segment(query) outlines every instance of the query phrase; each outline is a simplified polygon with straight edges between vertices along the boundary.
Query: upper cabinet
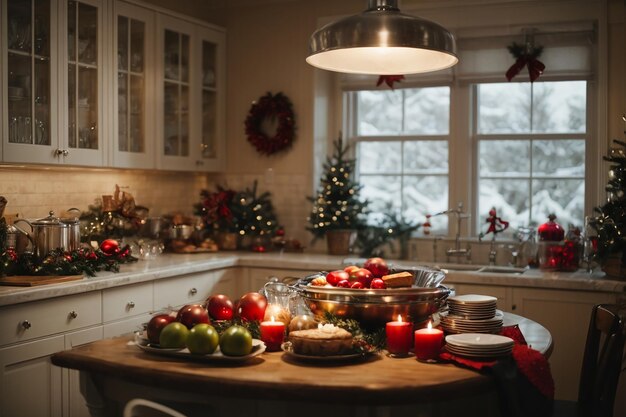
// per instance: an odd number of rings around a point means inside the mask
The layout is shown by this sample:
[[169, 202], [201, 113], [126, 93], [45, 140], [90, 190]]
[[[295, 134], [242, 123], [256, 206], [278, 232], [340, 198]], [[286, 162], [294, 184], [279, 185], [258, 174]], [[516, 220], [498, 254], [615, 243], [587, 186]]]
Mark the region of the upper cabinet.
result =
[[154, 92], [155, 78], [155, 52], [154, 37], [156, 13], [147, 11], [140, 7], [117, 1], [114, 12], [113, 66], [116, 70], [113, 79], [113, 91], [115, 95], [113, 102], [114, 112], [113, 145], [112, 154], [113, 166], [129, 168], [155, 168], [155, 131], [156, 102]]
[[185, 21], [161, 14], [158, 18], [158, 39], [157, 50], [158, 62], [157, 112], [161, 121], [158, 126], [159, 150], [158, 167], [162, 169], [183, 170], [213, 171], [222, 169], [224, 144], [223, 112], [224, 106], [224, 47], [225, 41], [223, 33], [196, 26], [191, 26]]
[[195, 171], [217, 171], [223, 168], [225, 146], [224, 139], [225, 35], [222, 30], [185, 18], [172, 16], [136, 2], [105, 0], [2, 0], [2, 83], [0, 90], [4, 110], [0, 118], [3, 135], [2, 160], [6, 162], [58, 164]]

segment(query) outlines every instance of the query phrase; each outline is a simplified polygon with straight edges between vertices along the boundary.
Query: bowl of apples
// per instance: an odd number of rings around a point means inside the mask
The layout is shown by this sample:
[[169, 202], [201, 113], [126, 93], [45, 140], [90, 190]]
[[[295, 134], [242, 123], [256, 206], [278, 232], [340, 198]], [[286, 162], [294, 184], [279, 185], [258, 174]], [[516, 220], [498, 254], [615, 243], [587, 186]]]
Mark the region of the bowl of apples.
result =
[[413, 322], [416, 327], [427, 321], [432, 314], [438, 312], [444, 305], [451, 291], [441, 284], [446, 275], [442, 270], [424, 267], [415, 267], [390, 269], [382, 258], [370, 258], [361, 266], [351, 265], [339, 270], [317, 273], [300, 279], [294, 286], [310, 310], [316, 315], [321, 316], [330, 313], [340, 318], [348, 318], [358, 320], [363, 326], [371, 328], [383, 326], [390, 321], [396, 320], [399, 314], [405, 320]]

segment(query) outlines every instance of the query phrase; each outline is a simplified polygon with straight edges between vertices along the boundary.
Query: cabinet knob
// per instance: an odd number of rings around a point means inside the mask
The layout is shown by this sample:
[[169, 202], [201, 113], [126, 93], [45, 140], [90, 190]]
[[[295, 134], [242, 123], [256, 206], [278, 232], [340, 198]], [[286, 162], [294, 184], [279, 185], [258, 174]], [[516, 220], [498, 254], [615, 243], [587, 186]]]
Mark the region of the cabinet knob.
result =
[[197, 294], [198, 290], [195, 288], [191, 288], [189, 292], [192, 296]]
[[28, 320], [24, 320], [23, 322], [22, 320], [21, 327], [24, 329], [29, 329], [31, 328], [31, 324]]
[[58, 148], [54, 151], [54, 155], [58, 157], [61, 157], [59, 156], [63, 155], [63, 150]]
[[73, 310], [69, 312], [68, 316], [72, 319], [76, 319], [78, 317], [78, 313], [75, 311]]
[[517, 309], [517, 305], [515, 304], [513, 304], [511, 308], [513, 309], [511, 310], [516, 310]]
[[134, 308], [135, 306], [135, 305], [134, 301], [129, 301], [127, 304], [127, 308], [130, 309]]
[[66, 149], [62, 150], [63, 157], [64, 156], [68, 156], [69, 154], [69, 150]]

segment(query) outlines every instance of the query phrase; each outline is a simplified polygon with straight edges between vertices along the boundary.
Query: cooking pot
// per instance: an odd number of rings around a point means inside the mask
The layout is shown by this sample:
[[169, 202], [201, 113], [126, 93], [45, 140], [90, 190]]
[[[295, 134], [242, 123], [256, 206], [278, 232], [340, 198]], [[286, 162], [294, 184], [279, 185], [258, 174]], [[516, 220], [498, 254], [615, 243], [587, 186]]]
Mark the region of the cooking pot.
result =
[[33, 244], [34, 255], [39, 259], [43, 259], [50, 252], [56, 249], [69, 250], [70, 247], [69, 226], [61, 221], [59, 218], [54, 216], [54, 212], [50, 210], [49, 216], [38, 220], [30, 221], [23, 219], [19, 219], [14, 222], [15, 225], [20, 222], [25, 222], [31, 227], [32, 232], [28, 233], [21, 229], [20, 230], [28, 235]]
[[71, 208], [67, 210], [68, 213], [73, 212], [78, 213], [74, 216], [69, 216], [61, 218], [60, 222], [68, 226], [68, 239], [67, 250], [70, 251], [75, 250], [80, 248], [81, 243], [80, 220], [79, 221], [80, 210], [77, 208]]

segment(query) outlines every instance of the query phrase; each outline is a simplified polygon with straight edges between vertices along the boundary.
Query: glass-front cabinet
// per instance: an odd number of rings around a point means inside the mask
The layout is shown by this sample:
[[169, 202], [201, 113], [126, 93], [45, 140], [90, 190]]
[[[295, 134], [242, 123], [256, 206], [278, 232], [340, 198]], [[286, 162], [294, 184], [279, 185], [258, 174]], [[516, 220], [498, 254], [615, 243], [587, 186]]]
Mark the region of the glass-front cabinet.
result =
[[185, 17], [124, 0], [1, 0], [0, 42], [2, 81], [0, 86], [2, 147], [0, 156], [3, 162], [55, 164], [194, 171], [216, 171], [222, 169], [224, 150], [225, 35], [222, 29]]
[[58, 147], [58, 137], [56, 133], [58, 116], [57, 107], [52, 105], [57, 92], [57, 83], [53, 81], [58, 57], [56, 52], [57, 44], [51, 41], [57, 36], [56, 17], [56, 1], [24, 0], [2, 1], [2, 41], [3, 61], [7, 64], [2, 66], [4, 83], [3, 106], [6, 111], [2, 111], [3, 125], [3, 159], [18, 162], [50, 163], [59, 158], [55, 151]]
[[224, 38], [222, 33], [208, 29], [191, 26], [184, 21], [166, 16], [159, 16], [158, 20], [159, 34], [157, 50], [160, 66], [158, 94], [158, 112], [160, 122], [158, 134], [159, 139], [158, 168], [176, 170], [214, 171], [222, 168], [224, 143], [223, 112], [224, 87], [223, 78]]
[[115, 49], [113, 54], [115, 73], [113, 91], [117, 93], [113, 102], [115, 118], [113, 137], [113, 165], [117, 167], [134, 168], [154, 168], [155, 162], [154, 123], [150, 123], [155, 113], [155, 101], [153, 97], [154, 73], [154, 44], [151, 40], [154, 29], [155, 14], [140, 7], [117, 1], [114, 15], [115, 35], [114, 43]]

